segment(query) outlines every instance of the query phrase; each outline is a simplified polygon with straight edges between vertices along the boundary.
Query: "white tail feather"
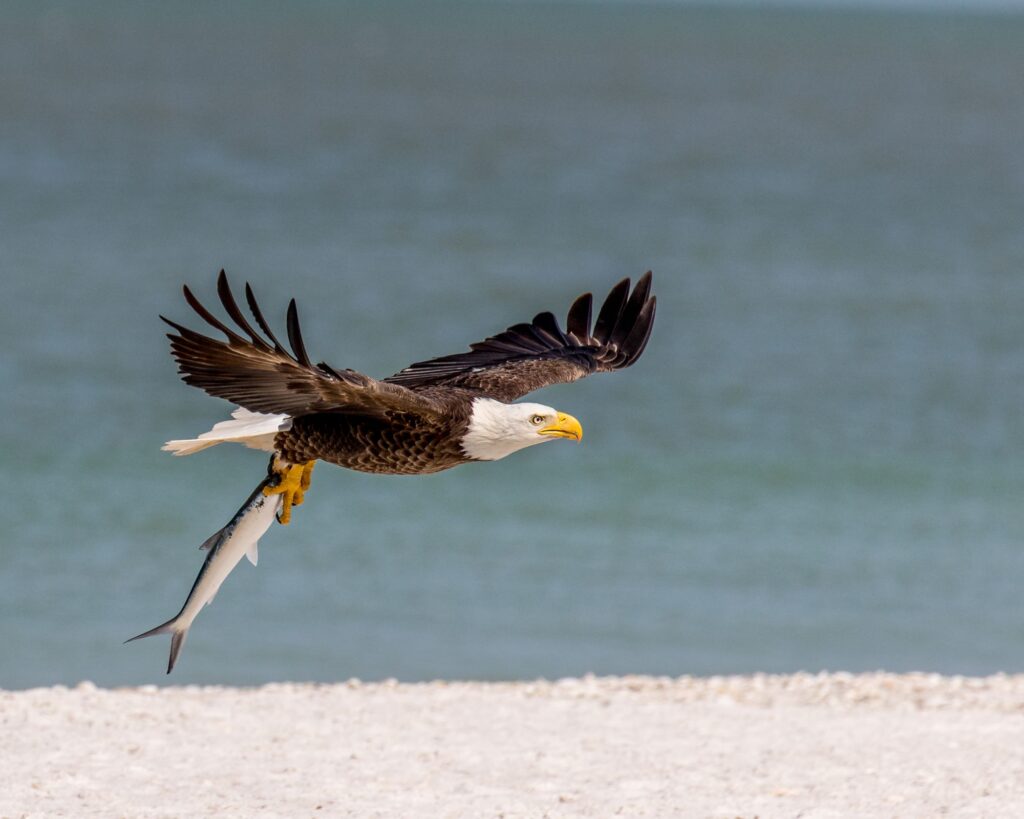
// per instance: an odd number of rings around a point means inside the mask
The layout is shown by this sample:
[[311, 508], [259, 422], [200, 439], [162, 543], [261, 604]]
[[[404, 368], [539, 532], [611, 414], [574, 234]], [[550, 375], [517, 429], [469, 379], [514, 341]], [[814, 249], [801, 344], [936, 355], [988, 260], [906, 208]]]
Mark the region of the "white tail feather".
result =
[[251, 448], [267, 451], [273, 451], [274, 438], [278, 432], [290, 428], [291, 418], [286, 414], [270, 414], [253, 412], [243, 408], [238, 408], [232, 412], [232, 420], [219, 422], [210, 430], [193, 439], [172, 440], [165, 443], [161, 450], [173, 452], [177, 456], [188, 455], [225, 442], [237, 442]]

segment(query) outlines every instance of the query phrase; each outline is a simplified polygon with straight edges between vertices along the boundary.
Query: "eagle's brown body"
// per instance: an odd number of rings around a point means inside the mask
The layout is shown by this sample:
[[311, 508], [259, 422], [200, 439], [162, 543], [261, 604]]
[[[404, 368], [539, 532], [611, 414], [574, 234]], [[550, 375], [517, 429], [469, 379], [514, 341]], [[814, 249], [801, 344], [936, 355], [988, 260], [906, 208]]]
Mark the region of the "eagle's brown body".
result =
[[466, 403], [452, 401], [450, 411], [433, 420], [396, 412], [387, 412], [383, 418], [326, 413], [304, 416], [294, 419], [291, 429], [278, 433], [274, 440], [275, 449], [287, 462], [300, 463], [318, 459], [349, 469], [378, 474], [410, 475], [425, 474], [441, 471], [469, 461], [459, 443], [468, 425]]

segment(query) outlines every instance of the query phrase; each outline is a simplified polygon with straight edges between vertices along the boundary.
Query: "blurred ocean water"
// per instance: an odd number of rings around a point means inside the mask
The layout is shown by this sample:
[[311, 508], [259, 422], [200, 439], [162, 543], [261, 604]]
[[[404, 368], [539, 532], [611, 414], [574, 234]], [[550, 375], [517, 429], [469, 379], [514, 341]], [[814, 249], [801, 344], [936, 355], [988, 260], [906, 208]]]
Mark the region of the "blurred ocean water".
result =
[[0, 403], [0, 461], [9, 488], [0, 545], [0, 687], [69, 683], [129, 684], [163, 680], [167, 641], [120, 642], [177, 612], [203, 559], [195, 547], [223, 523], [264, 473], [264, 455], [225, 447], [180, 460], [158, 451], [163, 440], [204, 432], [231, 408], [178, 382], [157, 314], [190, 320], [179, 285], [211, 298], [217, 270], [252, 282], [273, 321], [296, 296], [312, 356], [382, 377], [423, 356], [446, 354], [547, 308], [563, 316], [573, 297], [653, 267], [660, 314], [648, 352], [633, 369], [536, 394], [584, 422], [584, 444], [559, 443], [425, 479], [378, 478], [321, 467], [294, 523], [265, 537], [257, 571], [243, 563], [197, 621], [172, 682], [250, 683], [282, 679], [528, 677], [587, 673], [701, 673], [835, 669], [1024, 671], [1024, 173], [1024, 17], [558, 4], [304, 2], [286, 5], [6, 4], [0, 29]]

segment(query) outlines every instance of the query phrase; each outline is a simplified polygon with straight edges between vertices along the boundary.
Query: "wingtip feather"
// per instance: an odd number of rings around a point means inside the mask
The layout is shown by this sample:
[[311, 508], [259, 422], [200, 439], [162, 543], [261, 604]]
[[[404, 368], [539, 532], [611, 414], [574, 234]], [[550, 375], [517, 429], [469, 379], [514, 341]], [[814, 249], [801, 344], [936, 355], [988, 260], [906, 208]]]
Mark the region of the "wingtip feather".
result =
[[619, 314], [611, 329], [608, 343], [616, 347], [625, 348], [626, 339], [631, 335], [647, 302], [651, 284], [651, 275], [649, 271], [641, 277], [620, 309]]
[[292, 346], [293, 354], [299, 363], [308, 368], [312, 368], [312, 364], [305, 347], [302, 336], [299, 322], [296, 301], [294, 298], [290, 300], [287, 311], [287, 331], [289, 342]]
[[581, 344], [589, 343], [593, 298], [592, 293], [586, 292], [577, 297], [570, 308], [566, 319], [567, 331]]
[[245, 293], [246, 301], [253, 316], [261, 330], [263, 331], [273, 344], [276, 352], [285, 355], [289, 355], [272, 331], [259, 306], [252, 288], [249, 282], [245, 282]]
[[598, 343], [603, 344], [608, 341], [621, 315], [627, 299], [631, 283], [630, 277], [626, 277], [618, 282], [611, 290], [605, 300], [599, 312], [592, 336]]

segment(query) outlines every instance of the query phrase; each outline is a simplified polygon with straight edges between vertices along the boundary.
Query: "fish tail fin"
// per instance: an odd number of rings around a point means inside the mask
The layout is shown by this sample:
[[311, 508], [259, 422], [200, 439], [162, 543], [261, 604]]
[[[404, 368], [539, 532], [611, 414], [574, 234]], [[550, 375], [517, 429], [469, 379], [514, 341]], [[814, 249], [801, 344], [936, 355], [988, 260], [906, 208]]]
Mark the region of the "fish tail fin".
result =
[[170, 633], [172, 636], [167, 670], [167, 674], [171, 673], [186, 639], [190, 627], [179, 625], [180, 615], [176, 617], [154, 628], [130, 638], [125, 643], [153, 636]]

